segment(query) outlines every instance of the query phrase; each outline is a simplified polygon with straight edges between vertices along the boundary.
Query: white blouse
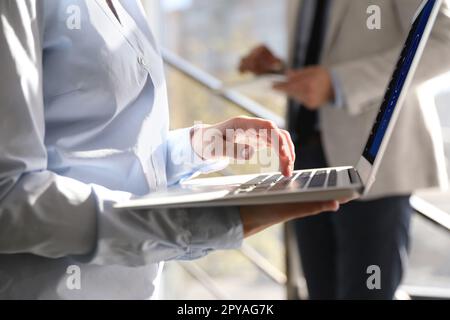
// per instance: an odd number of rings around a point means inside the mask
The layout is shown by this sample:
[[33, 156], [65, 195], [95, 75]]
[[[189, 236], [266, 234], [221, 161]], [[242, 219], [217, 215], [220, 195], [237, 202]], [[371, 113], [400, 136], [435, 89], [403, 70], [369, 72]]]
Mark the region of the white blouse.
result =
[[[238, 247], [242, 239], [242, 228], [238, 210], [234, 208], [188, 210], [157, 210], [137, 212], [113, 209], [113, 204], [135, 195], [143, 195], [192, 176], [197, 173], [220, 169], [221, 164], [201, 161], [191, 149], [189, 128], [170, 132], [166, 88], [162, 60], [138, 0], [113, 1], [120, 23], [104, 0], [31, 0], [26, 1], [0, 1], [0, 59], [2, 74], [0, 81], [0, 298], [60, 298], [69, 299], [148, 298], [153, 296], [160, 262], [175, 259], [193, 259], [203, 256], [212, 250]], [[72, 290], [67, 284], [70, 274], [67, 268], [73, 264], [81, 268], [81, 290]]]

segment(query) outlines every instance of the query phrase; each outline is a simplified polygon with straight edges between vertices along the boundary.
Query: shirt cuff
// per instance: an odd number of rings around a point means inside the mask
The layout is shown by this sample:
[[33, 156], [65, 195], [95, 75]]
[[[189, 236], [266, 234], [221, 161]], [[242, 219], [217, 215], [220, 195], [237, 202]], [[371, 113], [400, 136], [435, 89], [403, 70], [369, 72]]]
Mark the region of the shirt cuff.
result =
[[215, 250], [223, 250], [236, 249], [241, 247], [244, 237], [243, 227], [239, 207], [221, 207], [219, 208], [203, 208], [194, 209], [189, 213], [190, 215], [186, 229], [189, 234], [190, 242], [184, 259], [197, 259], [202, 257]]
[[334, 91], [334, 101], [329, 103], [327, 106], [333, 108], [340, 109], [344, 108], [345, 104], [344, 94], [342, 89], [342, 85], [341, 84], [340, 79], [336, 72], [332, 70], [331, 72], [331, 76], [332, 84]]
[[99, 186], [94, 186], [98, 202], [99, 217], [97, 224], [97, 244], [95, 250], [89, 255], [73, 257], [79, 262], [100, 265], [119, 265], [135, 267], [173, 260], [194, 260], [205, 256], [213, 251], [235, 249], [241, 247], [244, 236], [243, 227], [239, 207], [198, 208], [186, 209], [151, 209], [145, 210], [115, 209], [113, 205], [119, 201], [125, 201], [132, 196], [121, 192], [113, 192]]

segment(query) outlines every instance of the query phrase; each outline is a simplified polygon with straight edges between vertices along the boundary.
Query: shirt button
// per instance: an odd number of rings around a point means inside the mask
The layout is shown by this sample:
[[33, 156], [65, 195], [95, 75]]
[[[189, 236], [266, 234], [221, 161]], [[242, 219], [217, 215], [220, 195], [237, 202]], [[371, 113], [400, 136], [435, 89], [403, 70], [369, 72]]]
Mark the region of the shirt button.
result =
[[144, 58], [141, 56], [139, 56], [138, 59], [138, 63], [143, 66], [147, 65], [145, 63], [145, 62]]

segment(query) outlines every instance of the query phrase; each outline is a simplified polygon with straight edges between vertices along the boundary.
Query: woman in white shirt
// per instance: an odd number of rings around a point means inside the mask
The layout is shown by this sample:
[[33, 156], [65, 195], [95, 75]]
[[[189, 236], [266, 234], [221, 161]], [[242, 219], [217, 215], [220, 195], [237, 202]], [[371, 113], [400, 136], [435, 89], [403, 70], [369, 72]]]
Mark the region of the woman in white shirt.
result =
[[[191, 145], [199, 128], [190, 128], [169, 132], [166, 86], [161, 58], [138, 1], [78, 0], [5, 0], [0, 2], [0, 60], [2, 73], [0, 90], [0, 299], [69, 299], [116, 298], [145, 299], [153, 296], [163, 260], [200, 258], [212, 250], [235, 248], [239, 246], [243, 238], [274, 224], [323, 211], [337, 210], [338, 202], [256, 207], [183, 210], [154, 210], [148, 211], [114, 210], [112, 204], [135, 195], [143, 195], [165, 186], [177, 183], [197, 173], [221, 169], [224, 163], [213, 157], [201, 158], [203, 143]], [[280, 143], [279, 153], [282, 172], [291, 175], [294, 152], [289, 136], [270, 122], [257, 119], [237, 118], [209, 127], [224, 133], [226, 129], [275, 129]], [[81, 290], [72, 290], [66, 285], [67, 267], [77, 265], [82, 273]], [[173, 154], [178, 154], [178, 161], [173, 161]]]

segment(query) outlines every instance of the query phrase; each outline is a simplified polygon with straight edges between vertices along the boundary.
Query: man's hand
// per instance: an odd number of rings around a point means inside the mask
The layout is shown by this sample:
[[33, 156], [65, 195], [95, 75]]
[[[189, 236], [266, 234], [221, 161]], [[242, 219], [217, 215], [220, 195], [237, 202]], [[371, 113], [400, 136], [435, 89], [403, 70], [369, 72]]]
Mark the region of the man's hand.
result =
[[[245, 206], [240, 208], [240, 213], [244, 231], [244, 237], [249, 237], [271, 226], [298, 218], [302, 218], [318, 214], [324, 212], [334, 212], [338, 210], [340, 205], [339, 201], [331, 201], [327, 202], [317, 202], [293, 204], [272, 205], [258, 206]], [[346, 201], [342, 201], [341, 203], [347, 202]]]
[[274, 89], [281, 91], [305, 106], [307, 108], [311, 110], [316, 110], [322, 106], [334, 100], [335, 96], [331, 75], [328, 70], [320, 66], [314, 66], [312, 67], [308, 67], [304, 69], [288, 72], [287, 76], [288, 78], [286, 82], [281, 82], [274, 84]]
[[279, 157], [280, 161], [280, 168], [283, 175], [288, 176], [292, 175], [295, 158], [295, 150], [294, 145], [288, 132], [279, 128], [276, 124], [271, 121], [259, 119], [260, 118], [237, 117], [215, 125], [209, 126], [199, 126], [194, 128], [191, 132], [191, 142], [193, 149], [198, 156], [205, 160], [217, 160], [223, 158], [228, 158], [242, 160], [249, 160], [255, 153], [258, 149], [270, 147], [274, 150]]
[[262, 45], [252, 50], [248, 55], [241, 60], [239, 69], [241, 73], [250, 72], [256, 75], [260, 75], [272, 73], [279, 73], [283, 72], [284, 68], [284, 64], [282, 60], [274, 55], [266, 46]]

